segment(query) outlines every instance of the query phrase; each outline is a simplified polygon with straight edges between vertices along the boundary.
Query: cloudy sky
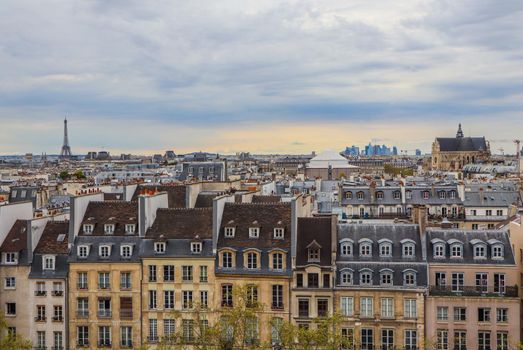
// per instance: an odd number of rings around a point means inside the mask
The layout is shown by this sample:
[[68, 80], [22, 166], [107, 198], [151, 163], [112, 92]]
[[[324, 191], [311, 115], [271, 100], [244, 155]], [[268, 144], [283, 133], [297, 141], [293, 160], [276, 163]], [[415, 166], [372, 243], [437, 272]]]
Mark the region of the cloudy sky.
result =
[[434, 136], [453, 136], [460, 120], [467, 135], [486, 135], [496, 153], [500, 146], [513, 153], [512, 138], [523, 138], [523, 0], [441, 0], [437, 1], [309, 0], [230, 0], [152, 1], [134, 0], [48, 1], [0, 0], [0, 154], [59, 152], [62, 140], [62, 119], [68, 115], [71, 146], [74, 153], [105, 149], [117, 154], [121, 152], [148, 153], [170, 149], [180, 152], [206, 150], [224, 153], [243, 151], [262, 153], [341, 149], [351, 144], [364, 145], [370, 141], [398, 145], [400, 149], [429, 151]]

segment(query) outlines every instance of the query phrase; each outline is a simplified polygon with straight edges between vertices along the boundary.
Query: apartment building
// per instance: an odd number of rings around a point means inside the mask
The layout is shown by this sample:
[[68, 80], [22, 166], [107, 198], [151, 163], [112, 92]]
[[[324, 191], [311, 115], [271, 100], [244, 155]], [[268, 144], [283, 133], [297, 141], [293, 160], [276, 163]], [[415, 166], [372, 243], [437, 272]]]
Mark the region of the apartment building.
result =
[[484, 186], [474, 186], [465, 192], [464, 209], [467, 218], [461, 228], [471, 230], [492, 229], [497, 225], [516, 213], [518, 208], [522, 205], [520, 194], [514, 189], [500, 187]]
[[514, 348], [519, 342], [520, 334], [520, 307], [521, 301], [518, 296], [519, 270], [515, 263], [513, 250], [507, 231], [480, 231], [428, 229], [426, 239], [427, 258], [429, 266], [429, 293], [426, 300], [426, 316], [427, 343], [444, 350], [451, 348], [457, 350], [471, 349], [486, 350], [493, 348], [502, 350]]
[[209, 208], [195, 209], [173, 208], [167, 209], [157, 209], [155, 221], [144, 236], [140, 255], [143, 273], [142, 282], [142, 339], [149, 347], [154, 348], [158, 345], [169, 345], [180, 333], [176, 331], [180, 329], [184, 342], [190, 344], [200, 336], [201, 326], [215, 321], [213, 317], [216, 307], [214, 271], [214, 256], [212, 246], [213, 210]]
[[366, 224], [359, 225], [351, 224], [337, 224], [336, 280], [334, 293], [335, 297], [335, 310], [343, 316], [342, 335], [349, 338], [349, 344], [359, 344], [362, 350], [375, 348], [388, 349], [399, 348], [407, 350], [419, 349], [425, 344], [424, 311], [424, 296], [427, 286], [427, 266], [424, 255], [424, 249], [418, 225]]

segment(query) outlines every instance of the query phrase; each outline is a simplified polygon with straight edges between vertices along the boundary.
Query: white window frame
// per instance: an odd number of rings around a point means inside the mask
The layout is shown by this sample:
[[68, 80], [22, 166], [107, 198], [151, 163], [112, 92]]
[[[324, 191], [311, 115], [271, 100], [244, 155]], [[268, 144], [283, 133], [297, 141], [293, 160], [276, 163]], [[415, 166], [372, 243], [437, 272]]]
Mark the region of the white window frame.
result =
[[[77, 248], [77, 256], [80, 258], [84, 259], [88, 257], [90, 252], [90, 247], [87, 245], [79, 245]], [[82, 254], [82, 253], [85, 249], [85, 255]]]
[[225, 227], [224, 230], [224, 237], [227, 238], [234, 238], [235, 234], [235, 227]]
[[[16, 277], [12, 276], [8, 276], [4, 278], [4, 289], [16, 289]], [[8, 283], [8, 281], [12, 281], [12, 283]]]
[[[503, 244], [499, 243], [492, 245], [491, 250], [491, 255], [492, 259], [496, 260], [496, 259], [500, 260], [504, 258], [504, 248]], [[500, 255], [496, 252], [496, 248], [499, 248]]]
[[[56, 263], [56, 257], [53, 255], [43, 255], [42, 258], [42, 269], [45, 270], [55, 270], [55, 265], [56, 267], [55, 261]], [[50, 263], [48, 266], [48, 262]]]
[[11, 264], [13, 265], [18, 263], [18, 253], [14, 252], [6, 252], [8, 253], [4, 253], [4, 263], [7, 264]]
[[154, 245], [154, 250], [156, 254], [165, 254], [166, 248], [166, 243], [164, 242], [155, 242]]
[[[99, 257], [105, 259], [109, 258], [111, 254], [111, 245], [100, 245], [99, 248]], [[107, 255], [104, 255], [103, 253], [105, 249], [107, 251]]]
[[343, 256], [352, 256], [353, 254], [353, 243], [346, 241], [340, 243], [340, 255]]
[[125, 233], [129, 235], [135, 234], [136, 226], [135, 224], [126, 224], [125, 227]]
[[341, 315], [347, 317], [353, 316], [354, 314], [354, 299], [353, 297], [341, 296], [340, 299], [340, 307]]
[[86, 234], [92, 234], [94, 230], [94, 225], [92, 224], [84, 224], [83, 227], [83, 233]]
[[[446, 257], [445, 248], [446, 248], [444, 243], [435, 243], [434, 246], [434, 253], [433, 251], [434, 258], [438, 259], [442, 259]], [[443, 254], [439, 254], [438, 251], [439, 248], [441, 248], [441, 253]]]
[[[127, 259], [131, 258], [131, 257], [133, 253], [133, 249], [132, 245], [121, 245], [120, 249], [120, 253], [121, 257]], [[127, 248], [129, 253], [128, 255], [124, 254], [124, 253], [126, 250]]]
[[284, 228], [274, 228], [274, 230], [273, 235], [274, 239], [284, 239]]
[[104, 224], [104, 234], [109, 235], [113, 235], [115, 230], [115, 225], [113, 224]]
[[[383, 242], [379, 244], [379, 256], [382, 257], [391, 257], [392, 255], [392, 243], [388, 242]], [[381, 250], [385, 248], [386, 250], [388, 247], [388, 253], [386, 252], [384, 252]]]
[[[463, 256], [463, 245], [460, 243], [454, 243], [450, 245], [450, 257], [455, 259], [462, 258]], [[454, 248], [459, 248], [455, 251], [454, 252]], [[455, 252], [459, 252], [459, 254], [456, 254], [455, 256]]]
[[249, 230], [249, 238], [259, 238], [260, 232], [260, 228], [258, 227], [250, 227]]
[[[474, 250], [474, 259], [486, 259], [487, 257], [487, 246], [484, 244], [478, 243], [480, 244], [475, 244], [473, 248]], [[479, 254], [481, 249], [482, 253], [483, 254]]]
[[194, 254], [201, 254], [202, 250], [202, 243], [200, 242], [191, 242], [191, 253]]
[[[402, 257], [405, 258], [411, 258], [415, 257], [416, 253], [416, 247], [414, 243], [410, 242], [407, 242], [402, 244]], [[411, 249], [409, 248], [413, 249], [411, 250], [412, 254], [405, 254]]]

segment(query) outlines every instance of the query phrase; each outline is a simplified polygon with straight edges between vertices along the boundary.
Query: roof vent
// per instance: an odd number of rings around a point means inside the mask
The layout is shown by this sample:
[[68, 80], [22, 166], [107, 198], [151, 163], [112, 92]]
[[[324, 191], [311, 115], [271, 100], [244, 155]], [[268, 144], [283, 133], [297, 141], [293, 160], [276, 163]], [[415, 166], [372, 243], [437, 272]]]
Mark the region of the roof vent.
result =
[[65, 238], [65, 234], [59, 234], [57, 238], [57, 242], [63, 242]]

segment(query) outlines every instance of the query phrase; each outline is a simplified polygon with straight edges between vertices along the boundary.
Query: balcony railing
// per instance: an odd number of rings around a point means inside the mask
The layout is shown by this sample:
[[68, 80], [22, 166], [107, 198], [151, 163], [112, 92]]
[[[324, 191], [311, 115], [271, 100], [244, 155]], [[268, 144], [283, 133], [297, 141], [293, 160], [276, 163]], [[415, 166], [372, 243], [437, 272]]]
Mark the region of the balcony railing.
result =
[[52, 292], [52, 296], [63, 296], [64, 292], [60, 290], [53, 290]]
[[89, 315], [89, 311], [86, 309], [79, 309], [81, 310], [77, 310], [77, 317], [82, 318], [88, 317]]
[[462, 286], [457, 290], [451, 286], [431, 286], [429, 291], [430, 295], [441, 296], [466, 296], [489, 297], [518, 297], [518, 287], [505, 286], [501, 287], [493, 286]]
[[112, 312], [111, 310], [103, 309], [102, 310], [98, 310], [98, 317], [100, 317], [105, 318], [110, 317], [112, 316]]
[[35, 319], [36, 322], [46, 322], [46, 317], [44, 316], [36, 316]]
[[129, 319], [133, 317], [133, 310], [131, 309], [121, 309], [120, 312], [120, 318], [127, 319]]
[[505, 215], [500, 215], [502, 216], [496, 215], [466, 215], [466, 220], [469, 221], [503, 221], [507, 219], [507, 216]]
[[35, 296], [45, 296], [47, 295], [47, 291], [43, 290], [38, 290], [36, 291], [35, 292]]
[[53, 322], [63, 322], [64, 319], [63, 316], [53, 316], [52, 319]]

